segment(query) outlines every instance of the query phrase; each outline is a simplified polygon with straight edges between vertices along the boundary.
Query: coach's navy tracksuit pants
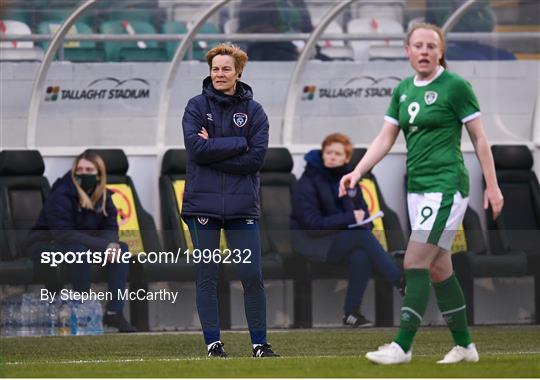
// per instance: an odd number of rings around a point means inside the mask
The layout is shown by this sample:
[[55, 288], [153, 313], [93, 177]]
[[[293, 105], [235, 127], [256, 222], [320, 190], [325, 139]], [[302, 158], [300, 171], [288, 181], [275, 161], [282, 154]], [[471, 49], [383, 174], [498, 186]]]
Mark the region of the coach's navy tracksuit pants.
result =
[[[195, 249], [213, 251], [219, 248], [220, 236], [220, 229], [224, 228], [228, 246], [231, 251], [236, 249], [240, 250], [242, 259], [246, 257], [246, 249], [252, 253], [249, 259], [250, 263], [244, 262], [236, 264], [230, 263], [220, 264], [212, 260], [208, 263], [200, 262], [195, 264], [196, 268], [196, 302], [206, 344], [220, 340], [220, 330], [217, 289], [219, 265], [236, 265], [237, 272], [244, 289], [244, 302], [245, 312], [252, 343], [257, 344], [266, 344], [266, 300], [261, 267], [261, 250], [258, 221], [253, 219], [238, 219], [223, 221], [213, 218], [187, 217], [185, 220], [189, 228]], [[237, 256], [232, 254], [231, 259]]]

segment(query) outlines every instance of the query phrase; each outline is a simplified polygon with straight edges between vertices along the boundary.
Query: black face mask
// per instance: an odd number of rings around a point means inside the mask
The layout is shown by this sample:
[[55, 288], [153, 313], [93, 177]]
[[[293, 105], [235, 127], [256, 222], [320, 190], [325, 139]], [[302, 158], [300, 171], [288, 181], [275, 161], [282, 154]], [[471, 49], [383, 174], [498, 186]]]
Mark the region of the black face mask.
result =
[[75, 177], [77, 182], [81, 187], [84, 191], [88, 193], [94, 189], [98, 181], [97, 176], [97, 174], [86, 174], [84, 175], [76, 175]]

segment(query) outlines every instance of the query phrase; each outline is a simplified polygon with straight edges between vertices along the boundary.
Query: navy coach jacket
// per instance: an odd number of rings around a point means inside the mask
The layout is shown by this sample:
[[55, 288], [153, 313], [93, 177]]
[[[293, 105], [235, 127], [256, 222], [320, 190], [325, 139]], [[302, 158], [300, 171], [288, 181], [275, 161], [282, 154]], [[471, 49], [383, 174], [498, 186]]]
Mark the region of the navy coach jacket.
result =
[[[355, 195], [352, 199], [347, 196], [339, 199], [338, 194], [339, 182], [342, 176], [348, 173], [351, 169], [346, 165], [338, 168], [330, 169], [325, 167], [322, 159], [321, 150], [312, 150], [305, 156], [306, 164], [306, 169], [294, 188], [292, 196], [292, 213], [290, 221], [295, 251], [316, 261], [325, 261], [330, 252], [330, 248], [338, 232], [348, 230], [348, 225], [357, 223], [354, 214], [354, 209], [363, 209], [366, 214], [365, 218], [369, 217], [368, 209], [359, 187], [357, 184]], [[358, 228], [371, 229], [373, 224], [369, 223]]]
[[98, 201], [95, 210], [81, 208], [76, 188], [71, 178], [71, 171], [55, 182], [35, 224], [29, 234], [29, 246], [52, 244], [83, 245], [93, 251], [104, 252], [109, 243], [119, 241], [118, 234], [117, 210], [112, 201], [111, 192], [107, 190], [106, 203], [105, 208], [107, 216], [101, 212], [101, 200]]
[[[214, 90], [211, 80], [208, 76], [203, 82], [202, 94], [190, 99], [186, 107], [182, 123], [185, 144], [188, 156], [186, 182], [181, 216], [203, 216], [217, 218], [223, 220], [241, 218], [259, 218], [260, 214], [259, 187], [260, 187], [259, 172], [263, 165], [268, 146], [269, 123], [262, 106], [254, 100], [251, 87], [241, 81], [237, 82], [236, 94], [231, 96]], [[197, 135], [203, 127], [208, 131], [210, 139], [206, 140]]]

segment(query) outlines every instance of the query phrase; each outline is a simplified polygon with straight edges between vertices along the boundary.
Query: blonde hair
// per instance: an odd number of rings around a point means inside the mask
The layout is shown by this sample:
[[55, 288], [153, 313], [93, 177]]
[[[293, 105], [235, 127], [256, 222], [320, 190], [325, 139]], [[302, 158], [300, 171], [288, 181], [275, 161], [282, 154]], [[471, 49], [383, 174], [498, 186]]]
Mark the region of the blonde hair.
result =
[[346, 135], [339, 133], [334, 133], [325, 137], [321, 145], [323, 152], [326, 147], [334, 143], [339, 143], [344, 146], [345, 154], [347, 160], [351, 158], [353, 150], [353, 145], [350, 139]]
[[235, 63], [235, 68], [238, 74], [241, 74], [248, 60], [248, 55], [236, 45], [222, 43], [209, 50], [206, 56], [207, 62], [211, 71], [212, 65], [212, 60], [218, 55], [226, 55], [230, 56], [234, 59]]
[[[102, 202], [100, 211], [107, 217], [106, 206], [106, 199], [107, 191], [106, 186], [107, 180], [105, 164], [102, 158], [96, 153], [90, 150], [87, 150], [77, 156], [73, 163], [71, 171], [71, 177], [77, 191], [81, 207], [87, 209], [94, 210], [99, 200], [102, 199]], [[83, 159], [85, 159], [93, 163], [93, 164], [97, 169], [99, 178], [99, 182], [93, 192], [90, 196], [83, 190], [76, 179], [76, 171], [78, 164]]]
[[406, 37], [405, 41], [405, 45], [409, 45], [411, 37], [415, 30], [422, 29], [430, 30], [436, 32], [441, 42], [441, 47], [442, 55], [438, 63], [447, 70], [447, 63], [445, 59], [445, 55], [446, 45], [444, 34], [441, 28], [435, 25], [428, 23], [415, 23], [409, 30]]

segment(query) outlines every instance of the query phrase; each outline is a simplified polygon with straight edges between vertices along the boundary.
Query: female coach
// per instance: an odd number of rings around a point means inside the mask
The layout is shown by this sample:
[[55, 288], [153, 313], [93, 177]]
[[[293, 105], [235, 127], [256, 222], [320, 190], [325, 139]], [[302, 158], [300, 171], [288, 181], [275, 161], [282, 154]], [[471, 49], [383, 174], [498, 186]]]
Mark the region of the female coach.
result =
[[306, 168], [294, 189], [292, 199], [291, 227], [295, 251], [314, 261], [330, 263], [346, 263], [350, 267], [350, 271], [344, 307], [343, 324], [354, 327], [373, 327], [373, 323], [365, 318], [360, 311], [363, 296], [373, 271], [377, 271], [397, 287], [402, 289], [401, 272], [390, 256], [380, 244], [372, 232], [372, 222], [352, 229], [348, 226], [358, 223], [369, 217], [368, 208], [358, 183], [348, 197], [338, 198], [338, 184], [342, 175], [350, 171], [349, 163], [352, 157], [353, 145], [348, 137], [337, 132], [326, 136], [322, 143], [322, 149], [312, 150], [305, 156]]
[[[29, 250], [33, 258], [39, 260], [40, 253], [45, 251], [56, 252], [112, 252], [107, 258], [108, 262], [117, 254], [128, 251], [128, 246], [119, 240], [116, 208], [113, 203], [110, 192], [106, 188], [107, 179], [105, 165], [99, 154], [86, 150], [74, 160], [71, 170], [55, 182], [39, 216], [29, 235]], [[121, 332], [135, 332], [136, 330], [123, 316], [123, 302], [117, 292], [125, 290], [129, 269], [129, 263], [125, 263], [120, 260], [115, 260], [106, 264], [109, 289], [113, 298], [107, 305], [103, 320], [104, 324], [117, 328]], [[91, 283], [91, 263], [84, 259], [82, 262], [69, 264], [70, 281], [75, 292], [89, 292]]]
[[[247, 54], [234, 45], [220, 44], [206, 53], [211, 75], [204, 79], [202, 94], [190, 99], [186, 107], [182, 123], [185, 144], [188, 156], [186, 186], [181, 215], [188, 225], [195, 249], [214, 251], [219, 248], [220, 230], [224, 227], [229, 247], [234, 253], [233, 258], [244, 289], [244, 303], [254, 357], [264, 357], [277, 356], [266, 341], [266, 299], [261, 268], [261, 250], [258, 221], [260, 214], [259, 191], [259, 171], [263, 165], [268, 145], [268, 119], [261, 105], [253, 100], [252, 88], [239, 80], [248, 59]], [[210, 262], [196, 262], [196, 302], [209, 357], [226, 357], [220, 337], [220, 329], [217, 294], [217, 283], [221, 255], [212, 255]], [[231, 265], [230, 261], [220, 265]]]
[[467, 208], [469, 185], [468, 175], [460, 148], [462, 124], [465, 124], [480, 162], [486, 185], [484, 197], [484, 207], [491, 205], [494, 219], [498, 216], [503, 206], [503, 198], [496, 179], [493, 160], [480, 116], [478, 102], [469, 83], [459, 76], [446, 70], [444, 36], [440, 29], [430, 24], [415, 24], [408, 34], [405, 43], [406, 51], [416, 75], [403, 80], [394, 90], [382, 129], [369, 148], [366, 154], [353, 171], [342, 178], [340, 184], [340, 195], [344, 196], [347, 188], [354, 186], [361, 177], [387, 154], [397, 138], [399, 130], [403, 130], [407, 145], [408, 207], [412, 231], [406, 252], [404, 264], [407, 287], [400, 316], [400, 328], [393, 342], [365, 355], [369, 360], [381, 364], [394, 364], [410, 362], [412, 341], [420, 324], [428, 302], [431, 281], [434, 288], [439, 308], [447, 323], [456, 345], [439, 363], [476, 362], [479, 357], [468, 330], [464, 297], [459, 283], [454, 275], [449, 251], [456, 231]]

